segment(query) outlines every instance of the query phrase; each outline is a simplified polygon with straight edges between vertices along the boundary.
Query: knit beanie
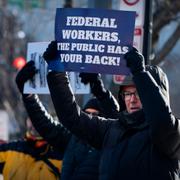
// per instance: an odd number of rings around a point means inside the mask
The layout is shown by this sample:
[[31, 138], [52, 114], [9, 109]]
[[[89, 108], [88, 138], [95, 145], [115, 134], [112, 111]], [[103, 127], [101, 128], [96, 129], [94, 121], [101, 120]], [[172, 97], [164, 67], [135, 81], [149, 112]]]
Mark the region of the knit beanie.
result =
[[83, 109], [84, 111], [89, 108], [92, 108], [100, 112], [102, 112], [102, 107], [101, 107], [99, 102], [95, 97], [91, 99], [85, 104], [85, 105]]

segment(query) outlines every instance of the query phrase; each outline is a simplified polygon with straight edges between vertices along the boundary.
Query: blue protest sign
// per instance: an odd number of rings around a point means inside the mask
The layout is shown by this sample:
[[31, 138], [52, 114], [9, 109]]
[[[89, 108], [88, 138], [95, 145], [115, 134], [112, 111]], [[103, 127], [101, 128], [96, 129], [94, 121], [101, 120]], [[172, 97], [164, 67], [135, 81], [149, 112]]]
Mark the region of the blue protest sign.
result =
[[[119, 11], [115, 10], [75, 8], [58, 8], [56, 12], [55, 27], [55, 38], [58, 42], [59, 57], [59, 61], [63, 63], [63, 67], [65, 71], [92, 72], [98, 73], [113, 74], [123, 74], [127, 75], [129, 73], [129, 69], [126, 67], [126, 63], [122, 56], [130, 49], [128, 47], [133, 44], [134, 27], [135, 23], [135, 17], [136, 13], [131, 11]], [[62, 71], [62, 65], [60, 69]], [[57, 68], [58, 71], [58, 65]]]

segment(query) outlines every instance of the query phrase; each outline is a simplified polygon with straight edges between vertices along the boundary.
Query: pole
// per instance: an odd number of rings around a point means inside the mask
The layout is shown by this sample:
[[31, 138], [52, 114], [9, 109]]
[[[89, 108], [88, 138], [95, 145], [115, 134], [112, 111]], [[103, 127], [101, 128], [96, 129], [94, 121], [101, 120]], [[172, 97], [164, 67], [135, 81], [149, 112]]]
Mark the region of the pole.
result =
[[150, 56], [151, 50], [152, 34], [152, 1], [150, 0], [146, 0], [145, 3], [145, 15], [144, 26], [144, 30], [143, 47], [143, 54], [145, 59], [145, 63], [148, 64], [150, 63]]
[[99, 0], [89, 0], [88, 3], [88, 7], [93, 8], [100, 8], [111, 9], [112, 5], [112, 0], [105, 0], [107, 1]]
[[64, 8], [72, 8], [73, 6], [73, 1], [71, 0], [65, 0], [64, 4]]

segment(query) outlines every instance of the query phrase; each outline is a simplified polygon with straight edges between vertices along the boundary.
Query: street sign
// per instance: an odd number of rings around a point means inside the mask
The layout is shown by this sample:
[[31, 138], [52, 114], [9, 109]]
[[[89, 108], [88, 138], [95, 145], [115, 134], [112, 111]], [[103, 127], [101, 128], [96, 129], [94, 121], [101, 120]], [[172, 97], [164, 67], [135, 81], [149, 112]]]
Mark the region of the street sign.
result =
[[[133, 46], [139, 50], [142, 54], [143, 52], [143, 45], [144, 31], [143, 26], [144, 28], [145, 6], [145, 0], [120, 0], [120, 10], [132, 11], [136, 11], [135, 29], [134, 32]], [[113, 83], [121, 85], [126, 77], [127, 76], [119, 75], [113, 75]]]
[[113, 81], [115, 84], [122, 85], [131, 85], [132, 83], [132, 77], [130, 74], [129, 76], [123, 75], [116, 75], [113, 77]]
[[124, 75], [114, 75], [113, 78], [113, 82], [116, 84], [122, 84], [126, 76]]
[[145, 9], [145, 0], [121, 0], [120, 3], [120, 8], [118, 9], [122, 10], [131, 11], [136, 11], [136, 15], [135, 26], [139, 26], [143, 27], [144, 23]]
[[132, 6], [138, 3], [140, 1], [138, 0], [123, 0], [125, 4], [130, 5], [128, 6]]
[[137, 50], [138, 48], [138, 52], [139, 50], [142, 54], [143, 48], [142, 50], [143, 46], [143, 36], [144, 32], [143, 34], [143, 28], [141, 27], [136, 27], [134, 33], [133, 45]]

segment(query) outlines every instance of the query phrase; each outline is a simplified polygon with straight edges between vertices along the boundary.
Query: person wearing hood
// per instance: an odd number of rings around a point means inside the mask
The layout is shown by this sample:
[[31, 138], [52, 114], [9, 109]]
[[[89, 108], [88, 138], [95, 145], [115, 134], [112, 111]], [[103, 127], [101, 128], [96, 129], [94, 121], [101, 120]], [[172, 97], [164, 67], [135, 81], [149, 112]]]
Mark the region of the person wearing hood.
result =
[[125, 110], [119, 113], [118, 118], [114, 119], [103, 118], [96, 116], [91, 117], [84, 113], [78, 105], [72, 92], [69, 83], [67, 75], [65, 72], [57, 72], [52, 66], [52, 61], [58, 57], [57, 45], [55, 46], [52, 41], [44, 53], [44, 58], [48, 64], [49, 72], [47, 76], [48, 84], [53, 103], [58, 117], [62, 124], [66, 127], [73, 133], [80, 138], [87, 141], [89, 144], [97, 149], [102, 151], [100, 167], [100, 180], [106, 180], [123, 179], [130, 180], [134, 179], [143, 180], [175, 180], [179, 179], [179, 166], [178, 162], [180, 158], [180, 121], [173, 114], [170, 107], [169, 99], [168, 84], [166, 76], [160, 68], [156, 66], [150, 66], [145, 69], [144, 57], [134, 48], [124, 55], [127, 65], [131, 71], [134, 84], [125, 86], [121, 89], [121, 96], [125, 106]]
[[[74, 135], [72, 135], [72, 137], [68, 145], [64, 155], [63, 162], [61, 178], [63, 180], [98, 180], [99, 178], [99, 167], [101, 152], [92, 147], [85, 142], [78, 138]], [[83, 109], [83, 111], [87, 113], [90, 116], [105, 116], [104, 112], [98, 101], [95, 97], [93, 97], [86, 103]]]

